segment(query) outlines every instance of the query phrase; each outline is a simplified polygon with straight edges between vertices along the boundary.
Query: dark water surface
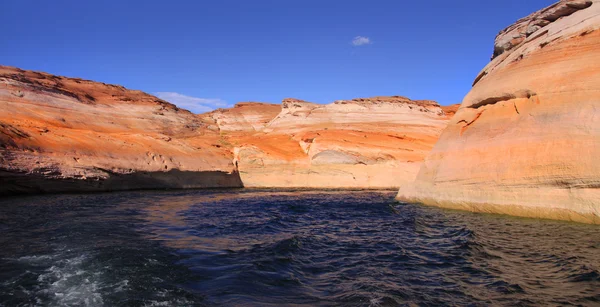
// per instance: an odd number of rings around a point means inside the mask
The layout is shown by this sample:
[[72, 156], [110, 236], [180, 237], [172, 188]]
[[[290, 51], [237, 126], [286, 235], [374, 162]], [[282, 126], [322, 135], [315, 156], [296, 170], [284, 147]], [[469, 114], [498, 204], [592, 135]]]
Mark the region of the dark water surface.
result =
[[215, 191], [135, 192], [104, 194], [33, 196], [0, 200], [0, 306], [52, 305], [85, 306], [259, 306], [316, 305], [324, 306], [469, 305], [473, 306], [600, 305], [600, 226], [457, 212], [409, 204], [394, 203], [394, 192], [219, 190]]

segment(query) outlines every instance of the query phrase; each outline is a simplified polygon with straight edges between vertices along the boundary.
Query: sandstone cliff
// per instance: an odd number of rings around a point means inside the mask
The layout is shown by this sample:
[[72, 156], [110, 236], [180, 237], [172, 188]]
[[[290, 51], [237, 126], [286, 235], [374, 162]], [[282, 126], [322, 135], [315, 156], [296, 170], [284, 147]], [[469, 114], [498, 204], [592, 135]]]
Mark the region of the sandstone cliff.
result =
[[[218, 123], [222, 135], [233, 148], [235, 162], [238, 166], [245, 187], [297, 187], [320, 188], [397, 188], [403, 183], [413, 180], [425, 155], [429, 152], [448, 120], [446, 112], [453, 113], [457, 106], [443, 107], [432, 101], [413, 101], [405, 97], [393, 96], [338, 101], [327, 105], [316, 104], [296, 99], [285, 99], [281, 106], [277, 106], [279, 113], [263, 126], [264, 118], [250, 115], [273, 109], [263, 104], [253, 104], [226, 110], [218, 110], [207, 115]], [[251, 128], [257, 133], [247, 133]]]
[[476, 78], [474, 86], [426, 159], [414, 183], [402, 186], [398, 195], [399, 200], [417, 201], [432, 205], [466, 210], [595, 223], [600, 223], [600, 107], [600, 0], [588, 1], [562, 1], [520, 20], [500, 33], [496, 39], [493, 59]]
[[122, 87], [73, 78], [58, 77], [53, 75], [0, 66], [0, 194], [72, 191], [100, 191], [144, 188], [239, 187], [241, 183], [232, 163], [230, 149], [224, 147], [218, 133], [209, 129], [211, 122], [204, 122], [196, 115], [143, 92], [128, 90]]
[[443, 107], [432, 101], [415, 101], [399, 96], [335, 101], [327, 106], [287, 98], [281, 105], [252, 102], [240, 103], [234, 107], [196, 115], [150, 95], [118, 86], [74, 78], [70, 78], [0, 66], [0, 194], [79, 191], [103, 191], [152, 188], [258, 187], [365, 188], [396, 188], [414, 178], [424, 157], [430, 150], [457, 106]]

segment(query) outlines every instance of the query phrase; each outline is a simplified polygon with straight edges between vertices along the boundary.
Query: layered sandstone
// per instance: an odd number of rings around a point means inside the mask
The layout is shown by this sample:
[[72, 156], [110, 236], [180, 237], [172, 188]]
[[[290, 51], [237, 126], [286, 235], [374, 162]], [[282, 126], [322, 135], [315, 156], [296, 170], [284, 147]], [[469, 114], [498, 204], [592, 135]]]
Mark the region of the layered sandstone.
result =
[[261, 131], [272, 119], [278, 115], [281, 109], [280, 106], [274, 104], [254, 102], [245, 102], [236, 104], [233, 108], [219, 109], [205, 114], [205, 116], [209, 118], [209, 121], [213, 121], [216, 127], [223, 132], [237, 131], [248, 132], [254, 132]]
[[240, 187], [241, 183], [232, 162], [230, 150], [222, 145], [223, 141], [219, 133], [208, 128], [213, 122], [202, 120], [195, 115], [157, 98], [139, 91], [128, 90], [123, 87], [74, 78], [70, 78], [0, 66], [0, 194], [73, 191], [100, 191], [145, 188]]
[[[295, 99], [285, 99], [279, 108], [280, 112], [255, 133], [239, 133], [250, 129], [231, 129], [231, 123], [243, 122], [251, 110], [240, 112], [239, 119], [229, 118], [220, 128], [223, 136], [233, 148], [234, 159], [245, 187], [296, 187], [319, 188], [397, 188], [403, 183], [414, 179], [424, 157], [430, 150], [449, 119], [447, 112], [452, 114], [456, 107], [445, 107], [446, 111], [433, 101], [413, 101], [405, 97], [393, 96], [338, 101], [325, 105], [317, 104]], [[211, 118], [221, 118], [232, 113], [226, 110], [209, 113]], [[255, 108], [266, 109], [264, 105], [254, 104]]]
[[239, 103], [232, 108], [196, 115], [148, 94], [119, 86], [0, 66], [0, 194], [78, 191], [101, 191], [152, 188], [254, 187], [356, 188], [396, 188], [415, 177], [421, 163], [458, 106], [442, 107], [432, 101], [415, 101], [399, 96], [341, 100], [327, 105], [315, 104], [295, 99], [285, 99], [281, 105], [251, 102]]
[[600, 153], [600, 0], [588, 1], [563, 1], [533, 14], [502, 31], [496, 39], [494, 58], [476, 78], [474, 86], [426, 159], [414, 183], [402, 186], [397, 196], [400, 200], [421, 202], [432, 205], [465, 210], [577, 221], [591, 223], [600, 223], [600, 164], [597, 160]]

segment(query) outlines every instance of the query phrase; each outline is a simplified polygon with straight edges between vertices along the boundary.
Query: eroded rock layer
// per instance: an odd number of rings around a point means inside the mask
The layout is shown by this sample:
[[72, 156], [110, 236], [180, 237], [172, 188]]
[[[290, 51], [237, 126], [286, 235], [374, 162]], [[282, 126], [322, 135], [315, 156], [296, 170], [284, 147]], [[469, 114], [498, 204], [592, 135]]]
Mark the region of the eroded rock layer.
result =
[[250, 187], [371, 188], [395, 188], [414, 178], [425, 155], [430, 150], [457, 106], [441, 107], [433, 101], [415, 101], [399, 96], [335, 101], [327, 106], [288, 98], [280, 105], [252, 102], [240, 103], [229, 109], [220, 109], [206, 114], [196, 115], [150, 95], [118, 86], [74, 78], [70, 78], [0, 66], [0, 194], [81, 191], [102, 191], [157, 188]]
[[[261, 113], [252, 111], [250, 107], [235, 113], [230, 110], [220, 110], [207, 114], [211, 118], [222, 118], [237, 113], [237, 117], [218, 122], [222, 135], [233, 148], [235, 161], [245, 187], [297, 187], [320, 188], [397, 188], [403, 183], [413, 180], [425, 156], [430, 150], [448, 121], [448, 113], [452, 114], [458, 106], [441, 108], [437, 103], [430, 101], [413, 101], [405, 97], [393, 96], [338, 101], [327, 105], [316, 104], [296, 99], [285, 99], [281, 106], [276, 107], [281, 111], [255, 133], [241, 132], [251, 130], [238, 125], [232, 130], [232, 123], [246, 122], [249, 114]], [[261, 104], [253, 104], [253, 109], [271, 109]], [[253, 124], [244, 127], [258, 126]]]
[[0, 66], [0, 194], [39, 192], [96, 191], [155, 188], [241, 187], [241, 182], [232, 162], [230, 150], [224, 146], [218, 132], [210, 129], [211, 122], [204, 122], [196, 115], [143, 92], [128, 90], [123, 87], [74, 78], [70, 78]]
[[240, 131], [248, 133], [260, 131], [275, 117], [280, 113], [281, 107], [274, 104], [254, 102], [237, 103], [233, 108], [223, 109], [219, 109], [205, 114], [209, 121], [214, 121], [215, 127], [219, 129], [222, 132]]
[[[533, 217], [600, 223], [600, 84], [600, 0], [588, 1], [563, 1], [523, 19], [500, 33], [496, 41], [496, 56], [476, 78], [474, 86], [426, 159], [414, 183], [402, 186], [398, 195], [399, 199], [458, 209]], [[501, 43], [517, 38], [509, 44]]]

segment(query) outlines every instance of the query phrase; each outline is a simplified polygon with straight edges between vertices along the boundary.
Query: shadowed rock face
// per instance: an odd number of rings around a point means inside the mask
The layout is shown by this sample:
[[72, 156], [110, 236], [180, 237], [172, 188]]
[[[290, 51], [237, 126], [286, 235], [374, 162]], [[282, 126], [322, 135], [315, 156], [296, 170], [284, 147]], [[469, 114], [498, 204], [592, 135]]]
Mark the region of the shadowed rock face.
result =
[[[523, 35], [522, 40], [502, 49], [477, 77], [474, 86], [426, 159], [414, 183], [401, 186], [398, 199], [466, 210], [577, 221], [600, 224], [600, 119], [600, 0], [589, 1], [562, 1], [519, 21], [499, 34], [496, 45], [510, 37]], [[539, 29], [534, 28], [526, 32], [531, 25], [542, 25]]]
[[104, 170], [103, 177], [71, 178], [64, 176], [48, 176], [47, 174], [35, 172], [31, 173], [21, 173], [5, 171], [0, 171], [0, 178], [3, 184], [0, 188], [0, 195], [7, 195], [41, 193], [82, 192], [114, 191], [148, 189], [169, 189], [243, 187], [238, 171], [229, 173], [221, 171], [181, 171], [173, 169], [168, 171], [157, 171], [153, 172], [139, 171], [128, 173], [115, 172]]
[[0, 66], [0, 194], [22, 193], [33, 192], [111, 190], [142, 188], [185, 187], [241, 187], [240, 182], [231, 159], [231, 151], [222, 145], [222, 139], [218, 132], [210, 129], [211, 123], [156, 97], [137, 91], [128, 90], [123, 87], [74, 78], [70, 78]]

